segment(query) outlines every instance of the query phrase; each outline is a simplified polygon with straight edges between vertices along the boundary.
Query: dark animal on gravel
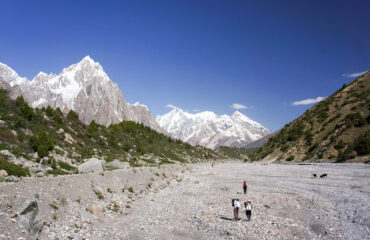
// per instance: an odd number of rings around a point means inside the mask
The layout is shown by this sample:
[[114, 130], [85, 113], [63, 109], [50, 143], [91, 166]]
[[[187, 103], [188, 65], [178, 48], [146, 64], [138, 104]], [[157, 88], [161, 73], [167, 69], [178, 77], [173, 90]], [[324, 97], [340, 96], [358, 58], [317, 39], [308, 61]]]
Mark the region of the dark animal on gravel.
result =
[[320, 178], [324, 178], [328, 176], [327, 175], [326, 173], [321, 175], [320, 174]]
[[316, 174], [312, 174], [313, 177], [317, 177], [317, 175]]

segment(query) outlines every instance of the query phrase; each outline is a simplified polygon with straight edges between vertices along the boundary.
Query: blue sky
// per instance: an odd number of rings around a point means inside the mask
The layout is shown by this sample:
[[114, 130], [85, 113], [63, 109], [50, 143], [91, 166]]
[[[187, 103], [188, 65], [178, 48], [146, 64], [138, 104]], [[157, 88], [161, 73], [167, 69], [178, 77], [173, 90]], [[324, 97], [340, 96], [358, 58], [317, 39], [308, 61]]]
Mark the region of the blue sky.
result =
[[100, 62], [112, 81], [117, 82], [127, 101], [131, 103], [138, 101], [148, 106], [154, 116], [168, 112], [166, 105], [171, 104], [193, 113], [194, 109], [213, 111], [217, 114], [232, 114], [234, 110], [230, 106], [237, 103], [248, 107], [240, 111], [272, 130], [277, 130], [300, 115], [312, 105], [293, 105], [294, 102], [328, 96], [344, 84], [353, 80], [355, 76], [343, 75], [367, 71], [370, 67], [370, 1], [204, 1], [178, 0], [160, 1], [32, 1], [2, 0], [1, 4], [0, 25], [0, 61], [10, 66], [20, 75], [31, 79], [40, 71], [58, 73], [65, 67], [77, 62], [87, 55]]

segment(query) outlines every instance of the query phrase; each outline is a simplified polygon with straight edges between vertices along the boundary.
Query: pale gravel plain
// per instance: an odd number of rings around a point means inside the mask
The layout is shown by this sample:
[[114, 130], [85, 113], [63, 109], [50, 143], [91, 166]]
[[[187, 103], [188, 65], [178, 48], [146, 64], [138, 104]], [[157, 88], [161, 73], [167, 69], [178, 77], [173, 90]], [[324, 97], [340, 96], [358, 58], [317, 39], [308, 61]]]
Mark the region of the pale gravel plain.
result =
[[[10, 214], [20, 211], [25, 200], [33, 198], [35, 193], [39, 195], [39, 216], [45, 223], [39, 239], [228, 239], [369, 239], [370, 233], [370, 165], [362, 164], [322, 164], [299, 165], [227, 162], [215, 164], [213, 168], [210, 163], [206, 164], [172, 165], [159, 168], [140, 168], [107, 172], [100, 174], [90, 174], [59, 177], [25, 179], [18, 183], [0, 183], [0, 239], [30, 239], [34, 238], [18, 225], [15, 218], [9, 218]], [[242, 219], [238, 221], [232, 220], [233, 214], [231, 198], [238, 198], [242, 201], [251, 200], [253, 205], [251, 221], [247, 223], [244, 211], [240, 213]], [[87, 207], [94, 203], [105, 209], [104, 213], [97, 217], [86, 211]], [[242, 180], [248, 181], [248, 195], [242, 194]], [[100, 190], [105, 199], [98, 199], [93, 190]], [[313, 172], [319, 175], [326, 173], [326, 178], [312, 177]], [[58, 207], [57, 211], [48, 205], [54, 201]], [[134, 189], [134, 194], [127, 191], [130, 186]]]

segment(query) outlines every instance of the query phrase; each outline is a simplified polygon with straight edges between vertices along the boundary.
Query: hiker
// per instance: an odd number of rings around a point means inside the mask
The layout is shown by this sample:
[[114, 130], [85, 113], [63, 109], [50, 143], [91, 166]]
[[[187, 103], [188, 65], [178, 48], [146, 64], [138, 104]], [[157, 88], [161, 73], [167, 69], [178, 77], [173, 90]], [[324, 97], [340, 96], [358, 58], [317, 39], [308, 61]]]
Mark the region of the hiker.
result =
[[243, 186], [244, 194], [248, 193], [247, 192], [247, 185], [246, 181], [244, 181]]
[[244, 202], [245, 207], [246, 211], [247, 221], [250, 221], [251, 217], [251, 213], [252, 207], [251, 201], [247, 201], [249, 202]]
[[234, 199], [233, 205], [234, 209], [234, 216], [235, 220], [236, 220], [240, 219], [238, 217], [238, 213], [240, 208], [240, 204], [239, 199]]

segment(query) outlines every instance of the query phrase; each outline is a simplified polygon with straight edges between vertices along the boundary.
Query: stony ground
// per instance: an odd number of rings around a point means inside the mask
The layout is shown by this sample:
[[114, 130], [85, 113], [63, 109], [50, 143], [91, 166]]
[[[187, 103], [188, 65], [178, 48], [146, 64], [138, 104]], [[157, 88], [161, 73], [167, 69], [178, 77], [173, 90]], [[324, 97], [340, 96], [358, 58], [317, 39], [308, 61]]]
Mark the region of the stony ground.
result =
[[[91, 174], [68, 176], [53, 178], [34, 178], [24, 179], [18, 183], [0, 183], [0, 239], [32, 239], [36, 237], [40, 239], [265, 239], [367, 239], [370, 233], [370, 165], [360, 164], [327, 164], [293, 165], [234, 163], [210, 164], [184, 165], [174, 165], [157, 168], [142, 168], [110, 171], [103, 174]], [[19, 224], [19, 219], [11, 214], [19, 214], [26, 201], [36, 198], [38, 202], [38, 218], [45, 224], [40, 235], [32, 235]], [[233, 221], [232, 198], [238, 198], [243, 202], [247, 200], [253, 201], [252, 220], [247, 223], [243, 207], [240, 221]], [[85, 209], [94, 204], [104, 212], [95, 211], [94, 215]], [[242, 193], [242, 180], [248, 181], [248, 195]], [[318, 177], [325, 173], [328, 177], [322, 178]], [[315, 172], [317, 177], [312, 177]]]

